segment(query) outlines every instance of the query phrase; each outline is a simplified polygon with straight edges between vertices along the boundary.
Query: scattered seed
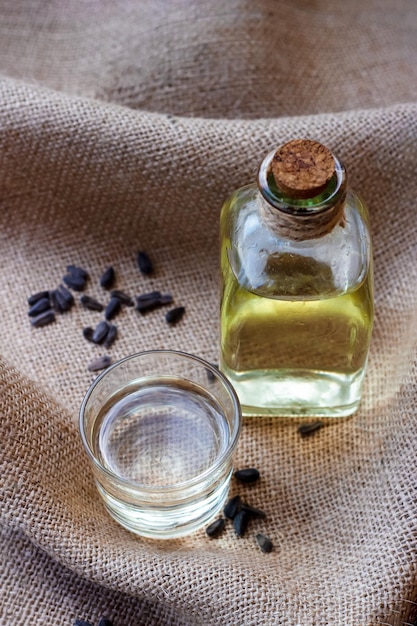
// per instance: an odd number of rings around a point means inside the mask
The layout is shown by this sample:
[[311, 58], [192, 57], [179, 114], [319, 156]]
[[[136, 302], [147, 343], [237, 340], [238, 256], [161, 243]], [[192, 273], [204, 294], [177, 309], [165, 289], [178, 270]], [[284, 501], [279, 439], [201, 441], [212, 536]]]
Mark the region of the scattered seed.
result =
[[104, 272], [101, 277], [100, 280], [100, 285], [105, 289], [110, 289], [114, 283], [115, 279], [115, 272], [113, 267], [108, 267]]
[[53, 309], [59, 313], [63, 313], [67, 310], [67, 306], [68, 306], [65, 301], [59, 294], [57, 290], [53, 290], [51, 291], [50, 292], [50, 300], [52, 304]]
[[233, 473], [236, 479], [243, 483], [252, 483], [258, 480], [260, 475], [258, 470], [255, 468], [245, 468], [247, 469], [238, 470]]
[[93, 328], [89, 327], [84, 327], [86, 328], [83, 328], [83, 337], [89, 341], [94, 342], [93, 337], [94, 332]]
[[121, 308], [121, 301], [116, 297], [112, 297], [106, 307], [104, 313], [106, 320], [110, 320], [114, 318], [120, 310]]
[[129, 306], [130, 307], [134, 306], [134, 302], [132, 298], [127, 294], [122, 291], [118, 290], [112, 290], [110, 293], [111, 297], [115, 297], [119, 299], [123, 305]]
[[105, 338], [103, 342], [103, 344], [106, 349], [110, 348], [112, 344], [113, 344], [117, 337], [117, 328], [115, 325], [111, 324], [110, 323], [109, 328], [109, 329]]
[[237, 496], [232, 497], [226, 504], [223, 511], [225, 516], [229, 519], [234, 519], [234, 518], [239, 511], [240, 509], [240, 503], [241, 499], [239, 495], [235, 495]]
[[66, 267], [66, 271], [70, 274], [75, 277], [83, 278], [86, 282], [88, 280], [89, 276], [88, 272], [84, 269], [78, 266], [73, 265], [69, 265]]
[[[213, 371], [207, 368], [206, 370], [207, 376], [209, 382], [214, 382], [216, 379], [216, 377]], [[219, 368], [216, 364], [212, 363], [211, 364], [214, 369], [219, 370]]]
[[99, 620], [98, 625], [99, 626], [113, 626], [113, 623], [107, 618], [103, 617]]
[[54, 312], [50, 309], [45, 311], [34, 317], [31, 317], [31, 322], [32, 326], [37, 327], [42, 327], [51, 323], [55, 321], [55, 316]]
[[166, 313], [165, 318], [167, 323], [172, 324], [176, 324], [183, 316], [185, 312], [185, 307], [181, 306], [170, 310]]
[[73, 299], [71, 295], [72, 300], [70, 302], [59, 289], [55, 289], [50, 292], [50, 296], [54, 309], [60, 313], [63, 313], [69, 310], [72, 307]]
[[111, 357], [107, 355], [103, 355], [103, 356], [98, 357], [90, 362], [88, 366], [88, 370], [93, 372], [105, 369], [111, 365]]
[[136, 297], [136, 308], [139, 312], [144, 313], [148, 311], [152, 310], [160, 305], [160, 300], [162, 295], [160, 291], [153, 291], [148, 293], [142, 294]]
[[137, 254], [137, 261], [139, 269], [143, 274], [148, 275], [152, 273], [153, 271], [153, 264], [150, 258], [147, 253], [143, 251], [139, 251]]
[[237, 536], [242, 537], [245, 533], [249, 522], [250, 516], [246, 511], [240, 510], [235, 516], [233, 520], [233, 525], [235, 532]]
[[247, 503], [243, 502], [241, 502], [241, 509], [246, 511], [249, 515], [251, 517], [259, 518], [264, 519], [266, 518], [266, 513], [260, 509], [257, 508], [252, 506]]
[[101, 312], [104, 308], [104, 306], [94, 298], [87, 295], [83, 295], [82, 297], [81, 295], [80, 301], [84, 308], [88, 309], [89, 310]]
[[323, 422], [319, 421], [315, 421], [307, 424], [303, 424], [298, 427], [298, 431], [299, 433], [302, 437], [306, 437], [311, 435], [322, 428], [324, 426]]
[[96, 326], [96, 327], [93, 332], [92, 336], [92, 340], [93, 342], [98, 344], [102, 343], [105, 339], [109, 330], [109, 325], [107, 321], [103, 320]]
[[86, 280], [80, 276], [70, 274], [66, 274], [63, 278], [63, 280], [68, 287], [76, 291], [81, 291], [85, 288], [86, 282]]
[[210, 537], [217, 537], [222, 533], [224, 529], [226, 524], [226, 520], [223, 518], [219, 518], [211, 523], [206, 529], [206, 534]]
[[34, 305], [32, 305], [28, 312], [29, 317], [34, 317], [41, 313], [45, 312], [51, 308], [49, 297], [39, 299]]
[[32, 306], [38, 301], [45, 298], [49, 298], [49, 291], [41, 291], [36, 293], [29, 296], [28, 301], [28, 306]]
[[60, 284], [57, 289], [61, 295], [63, 299], [65, 299], [66, 303], [71, 306], [74, 302], [74, 297], [73, 295], [64, 285]]
[[270, 553], [271, 552], [273, 548], [273, 544], [270, 538], [266, 536], [259, 532], [256, 536], [256, 540], [262, 552], [266, 553]]
[[173, 298], [171, 294], [167, 293], [166, 294], [162, 294], [160, 298], [160, 304], [163, 305], [170, 304], [173, 302]]

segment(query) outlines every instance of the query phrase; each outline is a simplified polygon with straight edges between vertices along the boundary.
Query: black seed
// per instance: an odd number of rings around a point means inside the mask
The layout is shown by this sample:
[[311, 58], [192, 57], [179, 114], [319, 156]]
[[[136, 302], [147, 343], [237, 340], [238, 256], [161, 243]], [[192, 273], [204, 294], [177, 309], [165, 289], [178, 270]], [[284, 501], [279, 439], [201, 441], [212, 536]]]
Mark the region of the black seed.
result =
[[256, 540], [262, 552], [266, 553], [270, 553], [271, 552], [273, 548], [273, 544], [270, 538], [266, 536], [259, 532], [256, 536]]
[[266, 518], [266, 513], [260, 509], [254, 507], [248, 504], [249, 503], [242, 502], [241, 505], [241, 509], [246, 511], [249, 515], [251, 517], [259, 518], [264, 519]]
[[173, 298], [171, 294], [167, 293], [163, 294], [159, 291], [153, 291], [148, 293], [142, 294], [136, 297], [136, 301], [137, 303], [136, 307], [139, 312], [145, 313], [161, 306], [173, 303]]
[[93, 372], [105, 369], [111, 365], [111, 357], [107, 355], [103, 355], [103, 356], [98, 357], [90, 362], [88, 366], [88, 370]]
[[83, 336], [89, 341], [94, 342], [93, 339], [94, 330], [90, 327], [87, 327], [83, 328]]
[[31, 306], [33, 305], [38, 301], [42, 299], [50, 297], [49, 296], [49, 291], [41, 291], [31, 295], [28, 299], [28, 303], [30, 307]]
[[95, 299], [87, 295], [83, 295], [82, 297], [81, 295], [80, 301], [84, 308], [88, 309], [89, 310], [96, 311], [100, 312], [103, 311], [104, 307], [102, 304]]
[[241, 499], [239, 495], [235, 495], [237, 496], [232, 497], [226, 504], [223, 511], [225, 516], [230, 519], [234, 519], [234, 518], [239, 511], [240, 509], [240, 503]]
[[304, 437], [312, 435], [314, 433], [319, 430], [324, 426], [323, 422], [319, 421], [315, 421], [307, 424], [303, 424], [298, 427], [298, 431], [301, 436]]
[[145, 302], [145, 303], [149, 301], [150, 300], [155, 301], [155, 300], [159, 302], [162, 295], [160, 291], [154, 290], [156, 291], [149, 292], [142, 294], [138, 295], [136, 298], [137, 303]]
[[168, 311], [165, 316], [166, 322], [170, 324], [174, 324], [178, 322], [183, 316], [185, 312], [185, 307], [181, 306], [175, 308]]
[[163, 305], [170, 304], [173, 302], [173, 298], [171, 294], [167, 293], [168, 294], [162, 294], [160, 298], [160, 304]]
[[[209, 382], [214, 382], [216, 379], [216, 377], [213, 371], [207, 368], [206, 370], [207, 376]], [[213, 363], [211, 363], [212, 367], [216, 369], [217, 370], [219, 369], [217, 365]]]
[[258, 480], [260, 475], [258, 470], [254, 468], [248, 468], [246, 469], [238, 470], [234, 472], [235, 478], [241, 482], [246, 483], [252, 483]]
[[71, 306], [74, 302], [74, 297], [73, 295], [64, 285], [60, 284], [57, 289], [61, 295], [63, 299], [67, 302], [67, 304]]
[[78, 266], [73, 265], [69, 265], [66, 267], [66, 271], [72, 276], [81, 278], [87, 281], [89, 277], [88, 272], [84, 269]]
[[117, 337], [117, 328], [116, 326], [111, 324], [110, 326], [109, 324], [109, 329], [107, 334], [104, 340], [103, 344], [105, 348], [109, 349], [114, 342]]
[[84, 278], [68, 274], [63, 277], [63, 280], [68, 287], [76, 291], [81, 291], [85, 288], [86, 282]]
[[246, 511], [242, 510], [236, 514], [233, 520], [233, 525], [235, 532], [237, 536], [242, 537], [245, 533], [250, 519], [249, 515]]
[[54, 309], [60, 313], [63, 313], [67, 311], [71, 308], [73, 300], [69, 302], [58, 288], [50, 292], [50, 296]]
[[54, 312], [50, 309], [48, 310], [43, 312], [36, 316], [31, 318], [31, 324], [35, 327], [42, 327], [51, 323], [55, 321], [55, 316]]
[[63, 298], [58, 294], [60, 293], [56, 290], [52, 290], [50, 293], [50, 299], [53, 307], [57, 312], [62, 313], [66, 311], [68, 306]]
[[107, 618], [103, 617], [99, 620], [98, 625], [99, 626], [113, 626], [113, 623]]
[[93, 342], [98, 344], [102, 343], [105, 339], [109, 330], [109, 325], [107, 321], [103, 320], [97, 325], [97, 326], [94, 330], [92, 336], [92, 340]]
[[118, 298], [114, 297], [112, 297], [106, 307], [104, 313], [106, 320], [110, 320], [114, 318], [120, 310], [121, 308], [121, 302]]
[[130, 307], [134, 306], [134, 302], [132, 298], [127, 294], [119, 290], [112, 290], [110, 293], [111, 297], [115, 297], [119, 299], [123, 305], [129, 306]]
[[148, 311], [152, 310], [159, 306], [160, 306], [160, 300], [162, 295], [160, 291], [153, 291], [148, 293], [142, 294], [136, 297], [136, 308], [139, 312], [144, 313]]
[[115, 279], [115, 272], [113, 267], [108, 267], [104, 272], [101, 277], [100, 280], [100, 285], [105, 289], [110, 289], [114, 283]]
[[93, 625], [89, 622], [84, 620], [77, 620], [74, 622], [74, 626], [91, 626]]
[[223, 518], [219, 518], [211, 523], [206, 529], [206, 534], [210, 537], [216, 537], [220, 535], [223, 531], [225, 527], [227, 521]]
[[139, 269], [143, 274], [148, 275], [152, 273], [153, 271], [153, 266], [152, 262], [147, 253], [143, 251], [139, 251], [137, 254], [137, 261]]
[[51, 307], [50, 301], [48, 296], [48, 298], [44, 298], [40, 299], [29, 309], [28, 314], [31, 318], [32, 317], [36, 316], [50, 309]]

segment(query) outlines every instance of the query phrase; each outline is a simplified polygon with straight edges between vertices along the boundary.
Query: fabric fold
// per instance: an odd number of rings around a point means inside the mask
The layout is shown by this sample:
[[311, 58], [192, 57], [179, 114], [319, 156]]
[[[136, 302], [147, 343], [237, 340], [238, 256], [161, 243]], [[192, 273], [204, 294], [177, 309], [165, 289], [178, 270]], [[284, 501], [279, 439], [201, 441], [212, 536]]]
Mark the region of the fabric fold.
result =
[[[0, 575], [0, 623], [43, 624], [52, 616], [64, 625], [79, 617], [95, 621], [106, 613], [116, 625], [286, 625], [400, 626], [416, 621], [416, 460], [417, 232], [416, 221], [417, 107], [414, 88], [413, 15], [411, 2], [401, 0], [401, 11], [390, 0], [352, 4], [260, 2], [255, 8], [239, 0], [226, 9], [217, 2], [207, 8], [178, 1], [167, 7], [146, 2], [89, 4], [69, 3], [75, 14], [56, 4], [0, 8], [4, 26], [0, 47], [0, 236], [1, 265], [0, 384], [0, 521], [4, 567]], [[93, 377], [87, 365], [105, 350], [85, 340], [82, 329], [100, 322], [100, 313], [83, 309], [76, 291], [72, 308], [41, 329], [31, 326], [28, 316], [28, 296], [38, 291], [56, 289], [72, 262], [88, 270], [87, 294], [105, 303], [109, 295], [98, 282], [105, 267], [114, 266], [117, 287], [133, 297], [154, 289], [172, 293], [175, 305], [186, 307], [182, 322], [170, 328], [160, 310], [144, 315], [126, 306], [117, 317], [118, 337], [108, 353], [112, 361], [151, 348], [181, 349], [217, 363], [219, 291], [218, 224], [221, 205], [231, 190], [253, 181], [262, 158], [278, 145], [298, 136], [322, 141], [345, 163], [351, 186], [363, 196], [370, 209], [375, 268], [375, 324], [362, 404], [356, 416], [330, 421], [310, 438], [299, 437], [300, 419], [246, 418], [236, 455], [236, 467], [257, 466], [262, 476], [257, 486], [240, 486], [235, 480], [230, 490], [267, 512], [266, 519], [252, 522], [245, 537], [238, 538], [229, 524], [221, 537], [210, 540], [202, 530], [178, 541], [150, 541], [129, 534], [108, 516], [98, 496], [78, 432], [78, 410]], [[141, 248], [151, 256], [156, 271], [150, 278], [140, 274], [135, 258]], [[275, 543], [271, 554], [261, 554], [254, 537], [262, 531]], [[338, 37], [346, 56], [334, 56]], [[331, 83], [338, 66], [346, 71]]]

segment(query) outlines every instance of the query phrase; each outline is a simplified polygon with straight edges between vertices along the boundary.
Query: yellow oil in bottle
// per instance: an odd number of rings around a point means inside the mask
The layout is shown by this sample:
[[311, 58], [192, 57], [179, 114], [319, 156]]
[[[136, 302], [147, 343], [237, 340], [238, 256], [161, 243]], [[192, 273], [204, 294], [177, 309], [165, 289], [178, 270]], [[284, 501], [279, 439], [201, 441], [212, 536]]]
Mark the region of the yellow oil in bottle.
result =
[[229, 378], [236, 390], [245, 414], [259, 414], [335, 416], [349, 415], [358, 408], [371, 335], [373, 314], [372, 286], [369, 274], [362, 283], [345, 293], [329, 294], [310, 299], [283, 299], [261, 295], [246, 289], [239, 284], [224, 255], [225, 290], [223, 295], [221, 315], [221, 369]]

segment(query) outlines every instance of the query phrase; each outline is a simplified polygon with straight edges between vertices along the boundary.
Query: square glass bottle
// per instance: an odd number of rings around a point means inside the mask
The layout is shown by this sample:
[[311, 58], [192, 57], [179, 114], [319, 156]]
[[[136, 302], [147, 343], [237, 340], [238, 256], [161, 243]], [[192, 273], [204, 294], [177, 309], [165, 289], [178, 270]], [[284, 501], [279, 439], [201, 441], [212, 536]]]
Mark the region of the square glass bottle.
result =
[[358, 195], [348, 187], [345, 168], [326, 147], [314, 141], [301, 139], [289, 142], [267, 156], [260, 166], [257, 183], [236, 190], [223, 206], [221, 217], [221, 263], [222, 273], [220, 369], [225, 373], [237, 391], [244, 415], [325, 416], [348, 416], [356, 410], [360, 401], [373, 324], [373, 290], [372, 255], [367, 208]]

